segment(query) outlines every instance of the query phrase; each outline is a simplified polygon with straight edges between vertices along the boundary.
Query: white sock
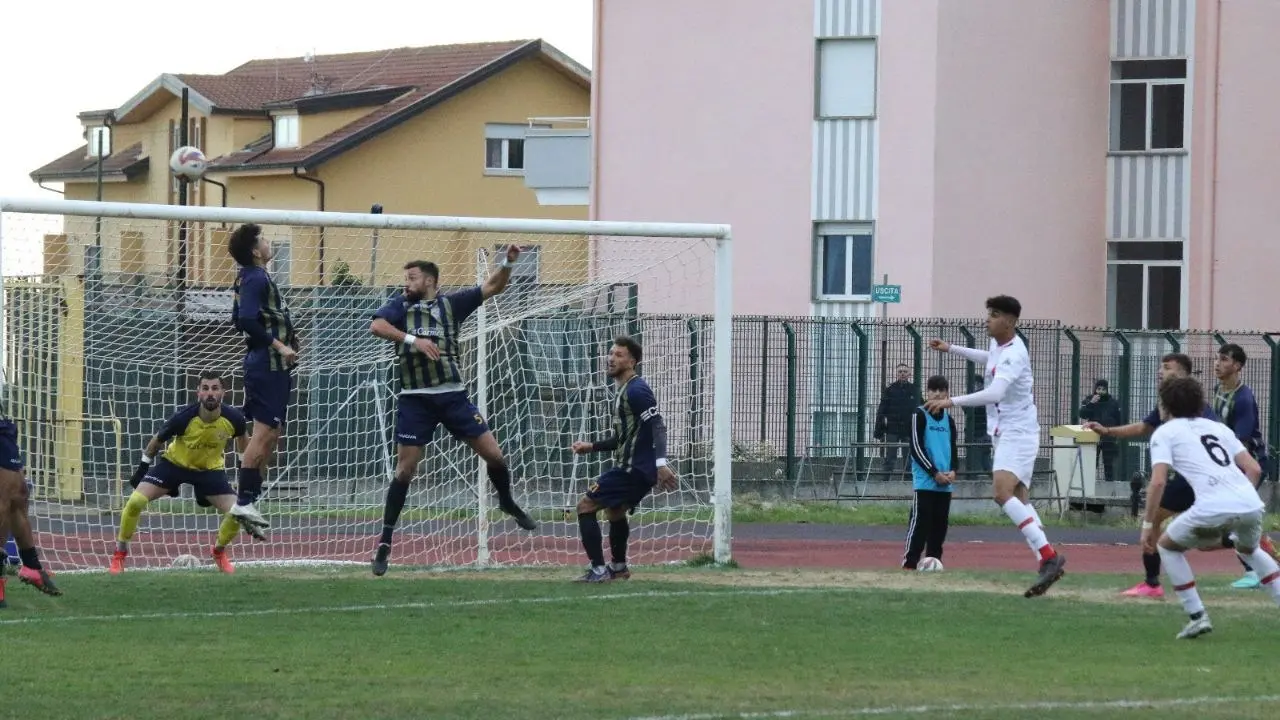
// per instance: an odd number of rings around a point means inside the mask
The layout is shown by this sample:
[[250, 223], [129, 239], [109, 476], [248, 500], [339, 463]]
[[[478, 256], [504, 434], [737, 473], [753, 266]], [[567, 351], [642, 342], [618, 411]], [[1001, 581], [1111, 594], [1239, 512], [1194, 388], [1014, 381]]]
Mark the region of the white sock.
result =
[[1257, 574], [1264, 587], [1276, 603], [1280, 606], [1280, 565], [1264, 550], [1257, 548], [1251, 554], [1246, 555], [1237, 551], [1237, 555], [1243, 560], [1249, 563]]
[[1163, 567], [1178, 598], [1187, 614], [1192, 615], [1204, 612], [1204, 608], [1195, 586], [1194, 574], [1183, 552], [1170, 550], [1163, 547], [1158, 547], [1158, 551], [1161, 558]]
[[[1034, 520], [1034, 524], [1040, 528], [1041, 532], [1044, 532], [1044, 526], [1042, 521], [1035, 508], [1030, 502], [1022, 503], [1030, 513]], [[1028, 539], [1023, 538], [1026, 540], [1028, 546], [1035, 556], [1039, 559], [1040, 555], [1039, 551], [1033, 543]]]
[[1053, 557], [1056, 553], [1048, 541], [1043, 530], [1035, 521], [1035, 516], [1028, 510], [1028, 506], [1015, 497], [1011, 497], [1002, 505], [1002, 509], [1024, 536], [1029, 545], [1036, 551], [1037, 557], [1041, 560], [1046, 560]]

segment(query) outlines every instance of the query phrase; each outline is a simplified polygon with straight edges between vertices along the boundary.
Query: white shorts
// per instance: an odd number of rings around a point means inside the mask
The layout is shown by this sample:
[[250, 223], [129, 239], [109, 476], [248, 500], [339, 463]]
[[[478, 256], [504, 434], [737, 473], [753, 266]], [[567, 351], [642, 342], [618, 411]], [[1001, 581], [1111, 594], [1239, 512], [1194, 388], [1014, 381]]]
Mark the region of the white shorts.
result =
[[1027, 433], [1006, 433], [993, 437], [993, 471], [1006, 471], [1015, 475], [1021, 484], [1030, 487], [1036, 460], [1039, 450], [1039, 435]]
[[1187, 511], [1177, 516], [1167, 527], [1166, 534], [1179, 545], [1186, 548], [1208, 547], [1221, 543], [1222, 536], [1230, 531], [1237, 534], [1236, 546], [1246, 548], [1258, 548], [1263, 530], [1263, 510], [1247, 512], [1223, 512], [1207, 511], [1193, 504]]

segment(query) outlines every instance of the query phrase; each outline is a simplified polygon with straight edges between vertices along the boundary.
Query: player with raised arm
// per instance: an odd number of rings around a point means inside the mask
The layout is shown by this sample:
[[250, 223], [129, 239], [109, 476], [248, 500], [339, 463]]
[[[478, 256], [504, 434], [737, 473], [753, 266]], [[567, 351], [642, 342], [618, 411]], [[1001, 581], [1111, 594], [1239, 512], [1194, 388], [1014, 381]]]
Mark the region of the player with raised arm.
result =
[[[7, 539], [12, 532], [22, 565], [18, 575], [20, 580], [48, 595], [58, 596], [63, 593], [52, 581], [52, 574], [44, 568], [35, 545], [33, 532], [29, 516], [29, 486], [25, 477], [25, 464], [23, 454], [18, 445], [17, 426], [5, 411], [2, 399], [0, 399], [0, 541]], [[5, 553], [0, 552], [0, 608], [5, 608]]]
[[273, 256], [272, 247], [257, 224], [248, 223], [236, 228], [228, 241], [228, 251], [239, 267], [234, 286], [232, 316], [234, 327], [244, 333], [247, 349], [243, 363], [245, 396], [244, 415], [252, 424], [252, 433], [240, 464], [237, 502], [230, 512], [248, 529], [253, 526], [255, 537], [265, 538], [263, 531], [270, 525], [254, 505], [262, 491], [264, 473], [277, 446], [286, 421], [289, 398], [293, 383], [292, 370], [297, 360], [297, 339], [289, 310], [282, 294], [265, 267]]
[[[1175, 473], [1171, 473], [1161, 497], [1155, 527], [1157, 532], [1169, 518], [1190, 508], [1195, 500], [1195, 493], [1185, 479]], [[1083, 423], [1083, 428], [1104, 436], [1127, 439], [1138, 439], [1147, 438], [1164, 423], [1157, 406], [1147, 414], [1142, 421], [1114, 427], [1107, 427], [1094, 422]], [[1164, 590], [1159, 578], [1161, 570], [1161, 556], [1154, 550], [1142, 551], [1145, 579], [1123, 592], [1122, 596], [1160, 599], [1164, 597]], [[1162, 357], [1159, 372], [1161, 382], [1171, 379], [1190, 377], [1193, 370], [1192, 361], [1186, 354], [1170, 353]], [[1201, 411], [1201, 417], [1215, 421], [1219, 419], [1213, 409], [1206, 402]], [[1270, 551], [1274, 547], [1264, 535], [1264, 548]]]
[[[576, 454], [610, 451], [614, 452], [614, 464], [603, 473], [578, 502], [576, 509], [581, 540], [591, 565], [579, 581], [595, 583], [630, 578], [626, 555], [630, 529], [627, 515], [657, 486], [665, 490], [674, 490], [679, 480], [667, 463], [666, 454], [667, 431], [653, 392], [646, 380], [637, 374], [636, 367], [642, 358], [642, 347], [630, 337], [620, 337], [614, 341], [607, 362], [607, 373], [618, 389], [611, 434], [602, 440], [573, 442], [571, 449]], [[612, 562], [607, 566], [604, 561], [602, 535], [597, 514], [603, 508], [610, 523], [609, 533]]]
[[375, 312], [370, 328], [373, 335], [397, 345], [400, 390], [397, 399], [396, 424], [397, 466], [386, 496], [382, 533], [371, 564], [374, 576], [386, 574], [393, 534], [426, 445], [431, 442], [440, 424], [456, 438], [467, 444], [486, 464], [488, 476], [498, 496], [500, 510], [513, 517], [522, 529], [533, 530], [538, 526], [516, 503], [511, 492], [511, 474], [503, 453], [481, 414], [468, 397], [459, 363], [461, 350], [459, 343], [462, 325], [486, 300], [506, 290], [513, 266], [520, 254], [519, 247], [511, 245], [498, 267], [483, 284], [448, 293], [439, 292], [439, 267], [434, 263], [417, 259], [404, 265], [405, 288]]
[[[1165, 380], [1160, 387], [1160, 407], [1168, 418], [1152, 435], [1150, 445], [1152, 473], [1142, 527], [1141, 542], [1145, 551], [1158, 552], [1180, 603], [1191, 619], [1176, 637], [1188, 640], [1212, 631], [1212, 625], [1196, 589], [1194, 575], [1185, 554], [1188, 549], [1210, 545], [1219, 546], [1223, 532], [1236, 536], [1235, 550], [1239, 558], [1257, 568], [1261, 584], [1280, 606], [1280, 564], [1259, 546], [1265, 505], [1254, 486], [1261, 474], [1261, 468], [1231, 429], [1219, 422], [1201, 417], [1205, 401], [1203, 387], [1194, 379], [1181, 377]], [[1176, 470], [1192, 487], [1196, 498], [1190, 508], [1173, 520], [1162, 534], [1155, 529], [1161, 511], [1160, 502], [1170, 470]]]
[[1042, 595], [1063, 576], [1066, 558], [1049, 543], [1038, 514], [1030, 503], [1028, 493], [1040, 444], [1038, 413], [1033, 394], [1034, 380], [1026, 346], [1015, 330], [1022, 310], [1019, 301], [1006, 294], [987, 299], [987, 332], [991, 339], [987, 351], [953, 346], [943, 340], [933, 340], [930, 344], [935, 350], [956, 354], [971, 362], [985, 363], [984, 390], [966, 395], [928, 400], [924, 405], [928, 412], [935, 413], [953, 406], [966, 407], [986, 406], [988, 431], [993, 445], [993, 498], [1023, 535], [1040, 560], [1038, 576], [1035, 582], [1023, 595], [1028, 598]]
[[[123, 572], [130, 542], [137, 528], [141, 514], [152, 500], [168, 495], [178, 496], [183, 483], [192, 485], [199, 505], [212, 505], [224, 514], [211, 555], [220, 571], [231, 574], [235, 570], [226, 551], [243, 522], [233, 514], [237, 497], [227, 478], [225, 455], [227, 440], [234, 440], [237, 453], [243, 453], [248, 445], [246, 419], [239, 410], [223, 402], [224, 390], [220, 374], [212, 371], [201, 372], [196, 402], [178, 410], [149, 441], [130, 483], [134, 489], [123, 509], [116, 547], [108, 571], [113, 575]], [[246, 531], [255, 532], [256, 528], [247, 524]], [[163, 455], [156, 457], [163, 448]]]

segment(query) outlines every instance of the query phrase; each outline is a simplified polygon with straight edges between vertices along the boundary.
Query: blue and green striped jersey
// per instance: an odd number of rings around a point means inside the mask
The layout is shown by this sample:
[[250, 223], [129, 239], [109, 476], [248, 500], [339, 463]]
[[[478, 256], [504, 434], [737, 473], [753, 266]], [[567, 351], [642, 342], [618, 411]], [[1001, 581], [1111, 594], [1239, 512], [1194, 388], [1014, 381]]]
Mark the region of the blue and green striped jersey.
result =
[[459, 361], [461, 350], [459, 339], [462, 325], [483, 303], [484, 298], [480, 285], [465, 289], [437, 295], [433, 300], [414, 300], [399, 292], [374, 313], [374, 317], [384, 319], [399, 330], [436, 343], [440, 353], [440, 359], [434, 361], [416, 350], [402, 343], [397, 346], [400, 373], [401, 392], [415, 393], [460, 390], [465, 382], [460, 369]]
[[265, 269], [259, 266], [240, 268], [235, 281], [232, 313], [234, 326], [245, 333], [247, 352], [245, 362], [246, 366], [272, 370], [289, 370], [280, 353], [271, 347], [273, 340], [279, 340], [286, 345], [296, 349], [297, 341], [289, 310], [280, 291]]

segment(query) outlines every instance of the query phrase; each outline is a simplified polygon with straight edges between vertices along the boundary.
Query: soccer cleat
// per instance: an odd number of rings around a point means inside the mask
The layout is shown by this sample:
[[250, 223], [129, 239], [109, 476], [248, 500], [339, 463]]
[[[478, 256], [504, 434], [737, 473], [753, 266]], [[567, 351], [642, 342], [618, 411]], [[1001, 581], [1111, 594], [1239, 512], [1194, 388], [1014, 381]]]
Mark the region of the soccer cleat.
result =
[[1197, 619], [1190, 620], [1184, 628], [1176, 635], [1176, 639], [1193, 639], [1213, 631], [1213, 626], [1207, 614]]
[[261, 513], [251, 503], [246, 505], [234, 505], [230, 511], [230, 514], [247, 527], [251, 525], [262, 529], [266, 529], [270, 527], [269, 523]]
[[221, 572], [228, 574], [234, 573], [235, 569], [225, 548], [221, 549], [216, 548], [211, 552], [214, 563]]
[[23, 583], [31, 586], [45, 594], [53, 596], [60, 596], [63, 592], [52, 582], [52, 575], [46, 568], [38, 571], [24, 566], [19, 572], [19, 578]]
[[1164, 599], [1164, 593], [1163, 586], [1160, 585], [1152, 586], [1143, 581], [1133, 587], [1121, 593], [1124, 597], [1141, 597], [1155, 599]]
[[1029, 598], [1042, 595], [1065, 574], [1065, 556], [1059, 552], [1053, 557], [1041, 563], [1037, 581], [1024, 593], [1024, 597]]
[[390, 544], [380, 543], [376, 551], [372, 563], [372, 571], [375, 576], [381, 576], [385, 575], [388, 569], [388, 559], [391, 548]]
[[499, 509], [506, 514], [512, 517], [522, 529], [531, 531], [537, 528], [538, 524], [522, 510], [514, 500], [509, 498], [499, 500]]
[[589, 568], [585, 574], [575, 580], [575, 582], [592, 583], [602, 583], [609, 582], [613, 579], [607, 568]]
[[1231, 587], [1238, 589], [1258, 589], [1261, 585], [1260, 579], [1255, 571], [1247, 571], [1241, 578], [1232, 583]]
[[631, 573], [627, 565], [623, 564], [622, 566], [616, 568], [612, 565], [607, 567], [607, 572], [610, 577], [610, 580], [625, 580], [630, 579]]
[[127, 552], [118, 550], [114, 552], [109, 565], [109, 574], [114, 575], [121, 574], [125, 568], [125, 561], [127, 557]]

